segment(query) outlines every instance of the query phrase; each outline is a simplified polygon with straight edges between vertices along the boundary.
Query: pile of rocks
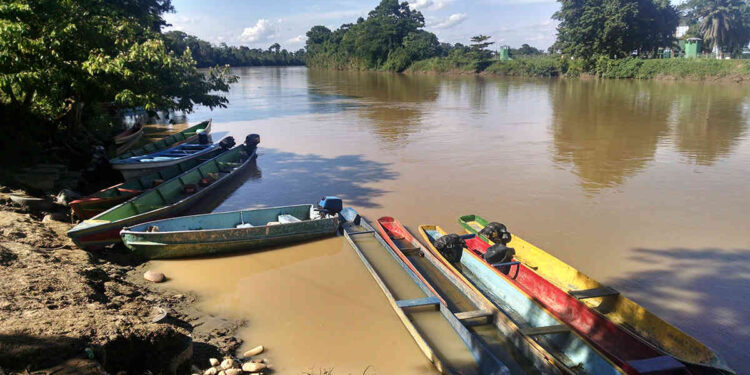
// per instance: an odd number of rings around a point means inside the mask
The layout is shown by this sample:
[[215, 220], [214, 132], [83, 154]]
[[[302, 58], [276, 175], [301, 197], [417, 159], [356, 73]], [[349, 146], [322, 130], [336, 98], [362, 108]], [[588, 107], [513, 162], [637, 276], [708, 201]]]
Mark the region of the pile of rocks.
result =
[[263, 352], [264, 346], [258, 346], [243, 353], [242, 360], [236, 358], [228, 357], [224, 358], [221, 362], [215, 358], [209, 358], [210, 367], [201, 372], [198, 368], [193, 368], [194, 375], [239, 375], [247, 373], [252, 374], [262, 374], [270, 367], [265, 359], [253, 359], [253, 357]]

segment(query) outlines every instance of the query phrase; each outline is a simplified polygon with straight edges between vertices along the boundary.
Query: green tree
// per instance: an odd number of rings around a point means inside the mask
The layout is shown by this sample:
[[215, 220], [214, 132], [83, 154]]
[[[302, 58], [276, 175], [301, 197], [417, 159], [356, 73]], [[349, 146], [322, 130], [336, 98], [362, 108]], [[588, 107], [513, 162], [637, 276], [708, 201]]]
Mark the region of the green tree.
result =
[[687, 18], [694, 24], [698, 25], [698, 30], [707, 48], [716, 48], [718, 58], [726, 51], [735, 54], [739, 54], [743, 48], [750, 42], [750, 8], [747, 2], [742, 0], [690, 0], [682, 6]]
[[[215, 69], [206, 74], [198, 72], [189, 48], [180, 55], [168, 50], [159, 31], [165, 23], [161, 15], [172, 9], [170, 0], [133, 0], [126, 2], [106, 0], [6, 0], [0, 4], [0, 114], [4, 120], [1, 126], [8, 137], [34, 138], [32, 145], [75, 138], [84, 128], [94, 129], [98, 125], [108, 125], [108, 121], [100, 121], [107, 112], [126, 107], [142, 107], [148, 110], [178, 110], [191, 111], [194, 105], [204, 105], [212, 108], [226, 105], [227, 99], [213, 92], [226, 91], [234, 78], [224, 69]], [[0, 146], [4, 155], [20, 145], [7, 143]]]
[[572, 56], [579, 57], [592, 61], [598, 54], [614, 58], [627, 56], [634, 52], [643, 53], [653, 53], [660, 47], [671, 45], [673, 32], [679, 21], [677, 11], [665, 0], [560, 0], [561, 8], [552, 17], [560, 21], [555, 49]]

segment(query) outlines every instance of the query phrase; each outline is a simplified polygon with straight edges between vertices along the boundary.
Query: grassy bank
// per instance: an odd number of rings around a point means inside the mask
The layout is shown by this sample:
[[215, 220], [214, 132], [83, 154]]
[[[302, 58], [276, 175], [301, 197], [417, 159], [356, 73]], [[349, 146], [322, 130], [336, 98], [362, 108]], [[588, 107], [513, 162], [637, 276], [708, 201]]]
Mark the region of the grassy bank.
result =
[[524, 77], [577, 77], [584, 73], [602, 78], [625, 79], [689, 79], [693, 80], [731, 78], [746, 80], [750, 79], [750, 60], [681, 59], [645, 59], [635, 58], [617, 59], [601, 58], [593, 62], [585, 63], [581, 60], [573, 60], [553, 55], [519, 57], [506, 61], [497, 60], [485, 62], [469, 59], [433, 58], [415, 62], [404, 71], [408, 73], [481, 73], [490, 75]]

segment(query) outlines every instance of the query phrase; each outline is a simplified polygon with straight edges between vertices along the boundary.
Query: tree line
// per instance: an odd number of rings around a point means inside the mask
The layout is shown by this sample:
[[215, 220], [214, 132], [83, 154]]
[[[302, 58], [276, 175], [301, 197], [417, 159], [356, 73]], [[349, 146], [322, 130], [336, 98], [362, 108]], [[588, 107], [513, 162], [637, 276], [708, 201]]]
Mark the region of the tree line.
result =
[[[552, 17], [559, 22], [556, 41], [546, 52], [583, 60], [584, 67], [592, 66], [598, 58], [615, 59], [634, 56], [643, 57], [656, 57], [663, 48], [676, 48], [675, 29], [681, 23], [691, 25], [692, 36], [702, 37], [707, 48], [715, 46], [737, 56], [750, 41], [750, 9], [747, 0], [689, 0], [677, 8], [667, 0], [558, 0], [562, 7]], [[439, 41], [436, 35], [426, 30], [423, 15], [407, 3], [396, 0], [382, 0], [365, 18], [361, 17], [354, 23], [347, 23], [335, 30], [320, 25], [312, 27], [306, 34], [307, 62], [308, 66], [342, 69], [370, 69], [402, 72], [419, 61], [420, 70], [429, 66], [458, 67], [467, 70], [481, 71], [489, 65], [496, 52], [488, 50], [491, 43], [488, 36], [480, 35], [473, 37], [469, 45], [444, 43]], [[524, 43], [520, 48], [510, 48], [510, 56], [537, 56], [546, 53]]]
[[163, 34], [168, 49], [182, 55], [189, 47], [192, 56], [198, 67], [204, 68], [219, 65], [242, 66], [267, 66], [290, 65], [305, 65], [305, 49], [290, 52], [283, 48], [277, 43], [272, 44], [268, 49], [250, 48], [244, 46], [234, 47], [223, 43], [215, 45], [180, 31], [170, 31]]

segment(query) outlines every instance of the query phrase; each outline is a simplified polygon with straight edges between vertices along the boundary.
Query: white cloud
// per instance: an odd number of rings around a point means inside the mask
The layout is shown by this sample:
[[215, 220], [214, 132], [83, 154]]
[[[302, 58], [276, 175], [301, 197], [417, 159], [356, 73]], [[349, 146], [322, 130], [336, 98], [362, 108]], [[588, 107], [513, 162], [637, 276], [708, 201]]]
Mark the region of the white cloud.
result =
[[414, 0], [409, 3], [410, 7], [415, 10], [423, 11], [428, 10], [438, 10], [444, 8], [448, 4], [449, 0]]
[[165, 21], [171, 25], [165, 28], [166, 31], [175, 30], [184, 31], [198, 24], [203, 21], [202, 17], [192, 17], [180, 15], [173, 13], [167, 13], [164, 17]]
[[286, 43], [293, 44], [299, 44], [305, 41], [305, 35], [302, 35], [302, 34], [295, 37], [286, 40]]
[[467, 19], [467, 15], [464, 13], [455, 13], [446, 18], [442, 19], [433, 19], [429, 21], [427, 27], [431, 28], [440, 29], [446, 29], [451, 28], [461, 23]]
[[249, 43], [266, 41], [276, 37], [278, 33], [278, 25], [281, 21], [275, 23], [266, 19], [259, 19], [255, 25], [250, 27], [245, 28], [239, 38], [241, 41], [250, 42]]

